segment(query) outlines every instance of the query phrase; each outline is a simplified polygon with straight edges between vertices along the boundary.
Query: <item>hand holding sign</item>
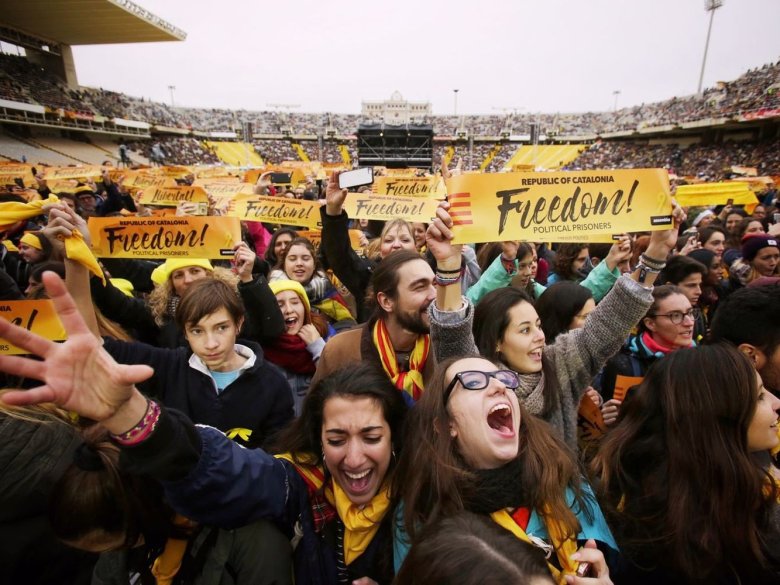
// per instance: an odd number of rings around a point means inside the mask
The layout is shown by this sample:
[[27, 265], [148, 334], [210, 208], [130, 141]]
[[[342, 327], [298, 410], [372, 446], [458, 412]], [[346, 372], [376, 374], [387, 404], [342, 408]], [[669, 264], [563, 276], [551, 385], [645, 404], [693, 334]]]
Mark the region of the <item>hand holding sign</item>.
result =
[[665, 260], [668, 256], [676, 247], [680, 225], [684, 222], [687, 216], [683, 209], [682, 209], [673, 198], [672, 202], [673, 208], [672, 214], [673, 226], [671, 229], [655, 231], [651, 232], [650, 243], [645, 253], [648, 257], [661, 260]]
[[326, 214], [330, 216], [337, 216], [341, 215], [343, 207], [348, 191], [349, 190], [339, 188], [338, 177], [339, 173], [333, 172], [330, 177], [326, 189]]
[[612, 271], [619, 265], [631, 257], [632, 251], [630, 238], [628, 234], [622, 234], [611, 247], [605, 259], [606, 264], [609, 270]]
[[62, 344], [47, 340], [0, 318], [0, 337], [45, 359], [41, 361], [13, 356], [0, 356], [0, 370], [11, 374], [42, 381], [43, 385], [29, 390], [7, 392], [1, 399], [8, 404], [21, 405], [53, 402], [62, 407], [94, 420], [104, 420], [115, 414], [136, 392], [134, 385], [147, 379], [154, 373], [151, 367], [144, 365], [118, 365], [102, 346], [102, 342], [89, 331], [63, 281], [54, 273], [46, 271], [43, 275], [44, 285], [67, 332], [68, 340]]
[[240, 280], [245, 283], [249, 283], [253, 280], [252, 275], [256, 255], [243, 240], [234, 247], [235, 255], [233, 259], [234, 269]]

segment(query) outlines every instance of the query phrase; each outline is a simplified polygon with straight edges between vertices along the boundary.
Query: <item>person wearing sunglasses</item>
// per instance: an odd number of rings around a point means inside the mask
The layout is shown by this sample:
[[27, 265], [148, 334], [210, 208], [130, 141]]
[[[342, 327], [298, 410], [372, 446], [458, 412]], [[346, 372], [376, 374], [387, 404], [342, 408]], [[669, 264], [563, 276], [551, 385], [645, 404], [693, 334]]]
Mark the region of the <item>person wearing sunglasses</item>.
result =
[[[611, 584], [607, 562], [615, 560], [617, 547], [600, 509], [590, 489], [581, 478], [578, 465], [573, 454], [546, 423], [528, 413], [515, 394], [521, 383], [519, 374], [480, 356], [450, 358], [438, 364], [425, 393], [408, 415], [404, 449], [391, 491], [398, 500], [394, 555], [396, 571], [400, 570], [410, 545], [421, 543], [423, 529], [431, 524], [467, 511], [486, 517], [517, 538], [540, 548], [545, 552], [549, 571], [556, 583]], [[577, 578], [578, 560], [572, 558], [573, 553], [592, 563], [589, 579]]]
[[619, 353], [608, 361], [603, 372], [600, 391], [605, 401], [601, 409], [606, 424], [612, 424], [616, 419], [621, 401], [613, 398], [616, 385], [620, 382], [619, 377], [642, 378], [652, 364], [678, 349], [694, 347], [696, 343], [694, 339], [695, 323], [699, 316], [699, 309], [692, 306], [688, 297], [680, 287], [673, 285], [664, 285], [653, 288], [653, 302], [644, 318], [639, 322], [637, 334], [631, 336]]

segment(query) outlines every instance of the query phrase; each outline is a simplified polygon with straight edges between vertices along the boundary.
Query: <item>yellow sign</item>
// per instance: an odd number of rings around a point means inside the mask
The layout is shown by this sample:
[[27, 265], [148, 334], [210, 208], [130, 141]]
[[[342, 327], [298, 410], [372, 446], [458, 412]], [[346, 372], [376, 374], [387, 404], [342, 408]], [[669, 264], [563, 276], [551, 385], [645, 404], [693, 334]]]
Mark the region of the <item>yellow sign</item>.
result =
[[194, 173], [188, 168], [183, 166], [165, 166], [163, 167], [158, 167], [148, 170], [154, 174], [174, 178], [183, 178]]
[[631, 376], [617, 375], [616, 378], [613, 394], [613, 399], [623, 402], [626, 395], [631, 388], [642, 383], [644, 377], [640, 376]]
[[[48, 340], [59, 341], [67, 338], [64, 328], [57, 315], [53, 302], [49, 300], [22, 300], [18, 301], [0, 301], [0, 317]], [[11, 355], [29, 353], [25, 350], [17, 347], [0, 337], [0, 354]]]
[[441, 199], [445, 197], [447, 192], [442, 178], [438, 176], [420, 177], [401, 177], [393, 176], [389, 177], [382, 176], [375, 177], [372, 189], [373, 192], [379, 195], [426, 197]]
[[174, 179], [169, 177], [151, 175], [145, 172], [143, 173], [133, 173], [128, 175], [124, 180], [123, 185], [129, 189], [168, 188], [175, 188], [177, 185]]
[[731, 199], [734, 205], [744, 205], [747, 212], [751, 213], [758, 203], [757, 198], [751, 190], [748, 183], [736, 181], [732, 182], [704, 183], [678, 186], [674, 197], [681, 206], [703, 206], [724, 205]]
[[216, 198], [221, 197], [236, 197], [240, 195], [253, 195], [253, 185], [248, 183], [232, 182], [218, 182], [204, 181], [195, 183], [200, 186], [211, 196]]
[[57, 167], [49, 167], [44, 170], [44, 179], [49, 180], [75, 179], [84, 178], [97, 178], [101, 177], [102, 167], [94, 165], [89, 166]]
[[400, 218], [412, 222], [430, 222], [436, 215], [436, 210], [439, 202], [434, 199], [415, 197], [385, 196], [366, 193], [348, 193], [343, 207], [350, 219], [366, 219], [387, 221]]
[[32, 186], [36, 186], [32, 173], [32, 169], [31, 165], [21, 164], [6, 164], [4, 165], [0, 165], [0, 185], [12, 185], [16, 184], [16, 179], [22, 179], [24, 185], [29, 187]]
[[321, 229], [320, 215], [318, 202], [280, 197], [266, 197], [258, 196], [247, 199], [240, 199], [235, 201], [235, 208], [229, 211], [229, 215], [245, 221], [256, 221]]
[[671, 203], [667, 172], [662, 169], [636, 169], [632, 170], [602, 170], [577, 172], [480, 174], [456, 176], [447, 181], [448, 200], [453, 221], [454, 243], [465, 243], [515, 240], [538, 241], [582, 241], [585, 236], [668, 229], [672, 226]]
[[177, 207], [181, 202], [194, 203], [208, 203], [208, 197], [206, 191], [201, 187], [179, 186], [181, 187], [161, 188], [153, 188], [145, 189], [140, 198], [140, 203], [144, 205], [154, 205], [172, 207]]
[[191, 217], [164, 216], [166, 217], [101, 218], [89, 217], [88, 224], [94, 253], [98, 257], [129, 258], [230, 258], [233, 254], [232, 247], [241, 240], [239, 220], [231, 217]]

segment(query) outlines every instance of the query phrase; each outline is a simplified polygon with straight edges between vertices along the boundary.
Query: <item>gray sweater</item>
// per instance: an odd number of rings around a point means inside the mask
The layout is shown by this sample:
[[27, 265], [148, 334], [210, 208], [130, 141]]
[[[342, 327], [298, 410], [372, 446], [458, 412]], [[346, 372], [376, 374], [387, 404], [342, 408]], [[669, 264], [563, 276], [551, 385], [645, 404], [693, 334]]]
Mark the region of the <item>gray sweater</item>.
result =
[[[592, 380], [609, 358], [619, 350], [633, 328], [646, 313], [652, 302], [651, 292], [627, 276], [617, 279], [614, 286], [587, 319], [584, 327], [558, 336], [554, 345], [544, 346], [543, 359], [551, 364], [558, 379], [559, 405], [545, 420], [551, 424], [566, 443], [577, 453], [577, 414], [579, 401]], [[464, 297], [464, 306], [458, 311], [439, 311], [433, 302], [429, 307], [432, 345], [438, 361], [454, 356], [478, 353], [472, 332], [473, 310], [470, 301]], [[521, 385], [516, 392], [520, 401], [531, 414], [540, 415], [543, 411], [545, 384], [543, 372], [521, 375]]]

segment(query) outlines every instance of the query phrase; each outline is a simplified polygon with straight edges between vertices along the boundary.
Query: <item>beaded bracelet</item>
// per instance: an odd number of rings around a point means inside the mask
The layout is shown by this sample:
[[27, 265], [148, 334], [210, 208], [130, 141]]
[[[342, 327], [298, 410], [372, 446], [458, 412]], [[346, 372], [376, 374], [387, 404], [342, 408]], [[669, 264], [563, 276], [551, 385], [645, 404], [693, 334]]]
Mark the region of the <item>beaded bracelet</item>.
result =
[[435, 284], [439, 286], [448, 286], [460, 282], [462, 278], [460, 274], [453, 278], [443, 277], [437, 274], [434, 279]]
[[147, 399], [147, 408], [143, 417], [133, 428], [123, 433], [110, 435], [112, 439], [121, 445], [126, 446], [130, 446], [138, 444], [147, 438], [153, 432], [157, 425], [161, 414], [161, 408], [156, 402]]
[[462, 273], [463, 269], [463, 268], [462, 264], [459, 268], [451, 270], [447, 270], [440, 268], [437, 265], [436, 269], [436, 273], [439, 274], [458, 274]]
[[649, 257], [645, 254], [641, 254], [640, 261], [647, 266], [650, 267], [661, 269], [666, 266], [666, 260], [659, 260]]

